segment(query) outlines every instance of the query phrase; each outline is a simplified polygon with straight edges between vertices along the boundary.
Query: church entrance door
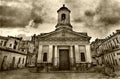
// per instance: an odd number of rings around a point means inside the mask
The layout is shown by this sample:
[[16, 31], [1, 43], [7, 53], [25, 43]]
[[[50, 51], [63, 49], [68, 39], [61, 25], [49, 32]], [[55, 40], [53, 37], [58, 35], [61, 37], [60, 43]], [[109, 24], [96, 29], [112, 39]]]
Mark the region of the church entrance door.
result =
[[67, 49], [60, 49], [59, 52], [59, 69], [62, 70], [69, 70], [70, 68], [69, 53], [69, 50]]

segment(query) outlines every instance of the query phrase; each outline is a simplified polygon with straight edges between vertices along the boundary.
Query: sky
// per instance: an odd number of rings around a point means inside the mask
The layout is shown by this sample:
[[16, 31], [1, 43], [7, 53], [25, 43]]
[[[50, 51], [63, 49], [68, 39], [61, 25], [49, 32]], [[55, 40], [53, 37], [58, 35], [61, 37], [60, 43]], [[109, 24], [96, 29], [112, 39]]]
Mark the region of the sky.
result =
[[116, 29], [120, 29], [120, 0], [0, 0], [0, 35], [5, 36], [9, 36], [7, 35], [14, 36], [24, 36], [22, 37], [30, 36], [34, 34], [38, 34], [48, 32], [55, 30], [55, 26], [57, 23], [57, 11], [64, 3], [71, 11], [71, 23], [73, 27], [73, 30], [79, 32], [87, 32], [89, 36], [93, 37], [92, 38], [91, 41], [92, 41], [97, 38], [104, 38], [111, 34], [113, 31], [114, 33]]

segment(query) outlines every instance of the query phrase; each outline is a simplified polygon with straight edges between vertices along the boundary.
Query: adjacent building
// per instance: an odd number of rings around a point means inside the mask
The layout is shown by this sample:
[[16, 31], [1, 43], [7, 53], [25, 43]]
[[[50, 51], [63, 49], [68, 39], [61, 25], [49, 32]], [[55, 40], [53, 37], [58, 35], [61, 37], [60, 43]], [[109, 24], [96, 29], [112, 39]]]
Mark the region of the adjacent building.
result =
[[12, 37], [10, 36], [6, 37], [0, 36], [0, 70], [6, 70], [20, 68], [26, 67], [25, 66], [26, 57], [27, 53], [20, 51], [19, 50], [20, 41], [22, 41], [22, 38]]
[[115, 70], [119, 70], [120, 68], [120, 30], [116, 30], [116, 33], [112, 32], [114, 33], [103, 40], [101, 40], [103, 41], [98, 43], [100, 43], [99, 45], [96, 41], [97, 44], [95, 48], [93, 49], [97, 52], [95, 52], [96, 54], [96, 60], [97, 60], [99, 65], [103, 65], [103, 64], [112, 68]]
[[26, 65], [27, 67], [31, 66], [35, 66], [36, 62], [36, 54], [37, 54], [35, 50], [35, 47], [34, 42], [26, 40], [22, 41], [20, 44], [20, 48], [19, 46], [20, 49], [19, 50], [27, 53], [27, 58], [26, 56], [27, 61], [26, 59]]
[[37, 52], [37, 58], [36, 63], [37, 61], [37, 67], [39, 67], [46, 68], [46, 67], [50, 70], [76, 70], [83, 71], [87, 69], [91, 63], [92, 62], [91, 58], [90, 45], [90, 41], [91, 37], [86, 33], [82, 32], [77, 32], [73, 31], [73, 27], [70, 22], [70, 15], [71, 11], [64, 5], [57, 11], [58, 15], [58, 21], [56, 26], [54, 27], [57, 28], [53, 31], [48, 33], [41, 33], [40, 35], [36, 35], [32, 36], [32, 41], [36, 42], [35, 43], [36, 48], [38, 49]]
[[92, 63], [93, 66], [98, 65], [98, 60], [97, 59], [98, 53], [97, 55], [97, 50], [96, 50], [99, 45], [105, 40], [103, 39], [97, 39], [99, 38], [95, 39], [95, 41], [93, 41], [90, 45], [91, 51]]
[[26, 41], [24, 40], [20, 37], [14, 37], [10, 36], [6, 37], [0, 36], [0, 71], [3, 70], [8, 70], [13, 69], [22, 68], [26, 66], [35, 66], [36, 56], [35, 51], [35, 47], [33, 42], [26, 40]]

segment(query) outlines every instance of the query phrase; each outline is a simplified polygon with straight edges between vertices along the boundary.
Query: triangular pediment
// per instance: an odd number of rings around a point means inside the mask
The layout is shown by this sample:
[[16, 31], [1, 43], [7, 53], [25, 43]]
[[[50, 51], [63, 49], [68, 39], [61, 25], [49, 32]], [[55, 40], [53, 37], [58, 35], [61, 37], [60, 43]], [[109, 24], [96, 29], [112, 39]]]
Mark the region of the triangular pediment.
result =
[[70, 38], [68, 37], [75, 38], [90, 38], [90, 37], [84, 34], [75, 32], [75, 31], [61, 30], [57, 31], [54, 31], [49, 33], [45, 33], [41, 35], [40, 34], [40, 38], [59, 38], [57, 37], [62, 38]]

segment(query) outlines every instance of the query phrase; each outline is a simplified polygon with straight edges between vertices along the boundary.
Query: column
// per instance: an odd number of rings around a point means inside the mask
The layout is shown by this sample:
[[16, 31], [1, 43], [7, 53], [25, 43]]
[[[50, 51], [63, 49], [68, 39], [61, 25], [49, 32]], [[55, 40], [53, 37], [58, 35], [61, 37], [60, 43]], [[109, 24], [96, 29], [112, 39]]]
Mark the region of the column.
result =
[[53, 45], [49, 45], [49, 51], [48, 55], [49, 53], [48, 59], [48, 63], [52, 63], [53, 50]]
[[37, 63], [42, 63], [42, 45], [39, 45], [38, 54]]
[[73, 50], [73, 46], [70, 46], [70, 58], [71, 66], [73, 66], [74, 62], [74, 57]]
[[86, 44], [86, 54], [87, 58], [86, 58], [88, 63], [91, 63], [92, 61], [90, 48], [90, 47], [89, 43], [87, 46]]
[[54, 58], [54, 66], [57, 66], [57, 46], [55, 46]]
[[79, 56], [79, 46], [77, 45], [75, 45], [75, 59], [76, 63], [79, 63], [79, 59], [80, 61]]

